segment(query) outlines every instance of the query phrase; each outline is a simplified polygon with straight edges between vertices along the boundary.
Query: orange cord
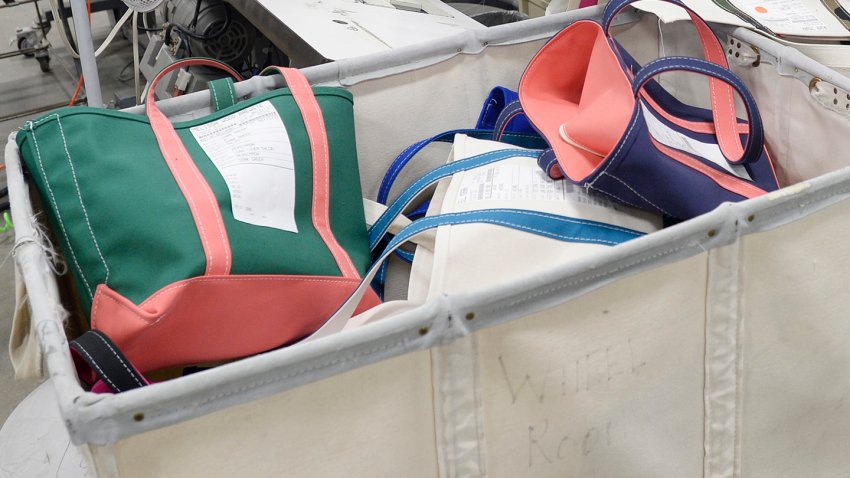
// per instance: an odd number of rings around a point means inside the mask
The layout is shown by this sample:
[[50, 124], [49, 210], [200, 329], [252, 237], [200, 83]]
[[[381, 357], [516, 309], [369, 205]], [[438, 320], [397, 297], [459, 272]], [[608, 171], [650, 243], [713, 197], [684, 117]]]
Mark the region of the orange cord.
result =
[[80, 92], [83, 85], [84, 81], [83, 75], [80, 75], [75, 91], [69, 104], [69, 106], [73, 106], [75, 105]]
[[[82, 74], [81, 74], [78, 81], [75, 91], [69, 104], [70, 107], [75, 105], [84, 82], [84, 78]], [[87, 0], [87, 12], [90, 21], [91, 19], [91, 0]]]
[[6, 165], [4, 164], [0, 164], [0, 171], [4, 170], [5, 168], [6, 170]]

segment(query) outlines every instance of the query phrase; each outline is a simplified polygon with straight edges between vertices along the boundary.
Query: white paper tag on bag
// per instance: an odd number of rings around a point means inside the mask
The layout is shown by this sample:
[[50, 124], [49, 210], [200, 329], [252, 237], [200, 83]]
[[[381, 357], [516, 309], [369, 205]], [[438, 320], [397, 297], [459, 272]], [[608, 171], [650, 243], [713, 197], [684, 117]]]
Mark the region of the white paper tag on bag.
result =
[[743, 179], [752, 180], [744, 165], [732, 165], [726, 159], [718, 145], [699, 141], [677, 132], [662, 122], [642, 101], [641, 106], [649, 133], [656, 140], [663, 145], [701, 157], [710, 161], [734, 175]]
[[565, 181], [552, 180], [536, 164], [521, 164], [504, 161], [466, 172], [463, 176], [455, 204], [461, 205], [474, 201], [500, 201], [504, 200], [556, 202], [571, 201], [596, 206], [620, 210], [620, 205], [612, 202], [603, 197], [589, 195], [584, 188]]
[[222, 175], [230, 191], [232, 210], [235, 219], [246, 223], [298, 233], [295, 218], [295, 176], [293, 154], [289, 137], [282, 120], [272, 104], [266, 101], [206, 124], [190, 128], [191, 133]]

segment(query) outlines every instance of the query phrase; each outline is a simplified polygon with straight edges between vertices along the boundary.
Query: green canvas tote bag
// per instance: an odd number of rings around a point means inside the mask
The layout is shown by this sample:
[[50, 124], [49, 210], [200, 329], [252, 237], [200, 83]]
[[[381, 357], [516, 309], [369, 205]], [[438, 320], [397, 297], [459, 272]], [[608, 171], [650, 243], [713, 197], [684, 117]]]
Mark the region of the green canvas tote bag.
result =
[[[154, 85], [172, 70], [189, 66], [223, 68], [236, 75], [229, 67], [207, 59], [189, 59], [168, 66], [152, 82], [146, 96], [146, 116], [86, 107], [63, 108], [26, 124], [16, 137], [25, 164], [43, 201], [51, 227], [67, 261], [81, 309], [90, 317], [91, 328], [109, 337], [141, 373], [168, 367], [236, 358], [272, 349], [305, 337], [321, 326], [356, 288], [370, 261], [356, 153], [352, 95], [342, 88], [312, 87], [297, 69], [276, 68], [288, 86], [226, 107], [204, 118], [172, 124], [154, 103]], [[364, 310], [379, 303], [371, 292], [359, 309]]]

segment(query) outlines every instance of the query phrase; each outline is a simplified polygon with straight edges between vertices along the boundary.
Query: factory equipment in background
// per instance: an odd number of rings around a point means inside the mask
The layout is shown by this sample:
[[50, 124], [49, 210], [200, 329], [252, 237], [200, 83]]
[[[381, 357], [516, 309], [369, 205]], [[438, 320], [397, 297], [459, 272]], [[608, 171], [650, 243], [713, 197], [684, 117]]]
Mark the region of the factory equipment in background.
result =
[[[140, 63], [141, 74], [148, 81], [169, 64], [186, 57], [208, 57], [227, 63], [247, 78], [256, 74], [269, 64], [288, 65], [289, 59], [257, 30], [248, 20], [229, 4], [221, 0], [166, 0], [157, 11], [154, 20], [148, 19], [147, 25], [140, 29], [150, 36]], [[221, 72], [199, 66], [175, 72], [155, 86], [158, 99], [176, 96], [207, 88], [207, 81], [221, 77]], [[116, 107], [132, 106], [132, 98], [116, 99]]]
[[[109, 106], [122, 109], [139, 103], [145, 84], [169, 64], [186, 57], [209, 57], [229, 64], [247, 79], [270, 65], [304, 67], [330, 61], [384, 51], [487, 26], [521, 20], [526, 16], [517, 11], [518, 0], [457, 0], [448, 3], [435, 0], [91, 0], [93, 9], [96, 3], [112, 9], [117, 24], [93, 56], [101, 54], [118, 31], [133, 42], [133, 58], [117, 77], [128, 83], [134, 79], [135, 88], [115, 91]], [[205, 89], [210, 80], [222, 77], [219, 72], [200, 67], [174, 71], [156, 86], [156, 96], [161, 99]], [[32, 29], [20, 29], [17, 36], [18, 46], [23, 52], [46, 55], [47, 51], [26, 48], [43, 40], [44, 32]], [[69, 12], [62, 0], [48, 0], [53, 17], [66, 22]], [[81, 75], [77, 90], [86, 77], [86, 90], [101, 91], [95, 68], [86, 75]], [[80, 56], [68, 28], [63, 28], [60, 37], [74, 59]], [[85, 72], [85, 63], [94, 63], [89, 53], [88, 60], [79, 62]], [[103, 104], [99, 92], [94, 103]]]

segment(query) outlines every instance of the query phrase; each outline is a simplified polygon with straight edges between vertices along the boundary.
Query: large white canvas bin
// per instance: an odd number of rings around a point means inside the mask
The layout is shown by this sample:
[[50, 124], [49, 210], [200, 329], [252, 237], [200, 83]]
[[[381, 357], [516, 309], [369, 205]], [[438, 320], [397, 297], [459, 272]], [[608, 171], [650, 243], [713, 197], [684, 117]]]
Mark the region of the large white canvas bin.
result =
[[[34, 212], [14, 141], [7, 146], [6, 158], [18, 244], [15, 257], [29, 292], [33, 323], [71, 440], [88, 456], [93, 472], [102, 477], [200, 476], [381, 477], [827, 477], [848, 476], [850, 428], [850, 285], [850, 170], [850, 80], [793, 50], [746, 30], [722, 32], [734, 71], [749, 85], [758, 103], [783, 190], [743, 203], [723, 205], [711, 213], [533, 277], [522, 276], [482, 293], [442, 296], [419, 307], [359, 329], [238, 361], [199, 373], [114, 396], [85, 393], [79, 385], [67, 349], [57, 283], [31, 225]], [[497, 84], [515, 88], [526, 64], [546, 40], [570, 22], [601, 11], [591, 9], [502, 26], [379, 55], [321, 65], [304, 71], [314, 84], [346, 86], [354, 95], [358, 146], [364, 194], [373, 199], [388, 163], [409, 144], [444, 130], [473, 126], [488, 90]], [[640, 61], [673, 54], [700, 55], [690, 24], [659, 25], [655, 16], [630, 13], [621, 19], [619, 38]], [[209, 94], [202, 92], [163, 102], [162, 110], [177, 120], [209, 114]], [[665, 78], [665, 85], [682, 100], [705, 105], [707, 85], [687, 76]], [[265, 76], [237, 84], [239, 95], [254, 95], [278, 86], [278, 79]], [[446, 160], [445, 148], [413, 164], [401, 184]]]

